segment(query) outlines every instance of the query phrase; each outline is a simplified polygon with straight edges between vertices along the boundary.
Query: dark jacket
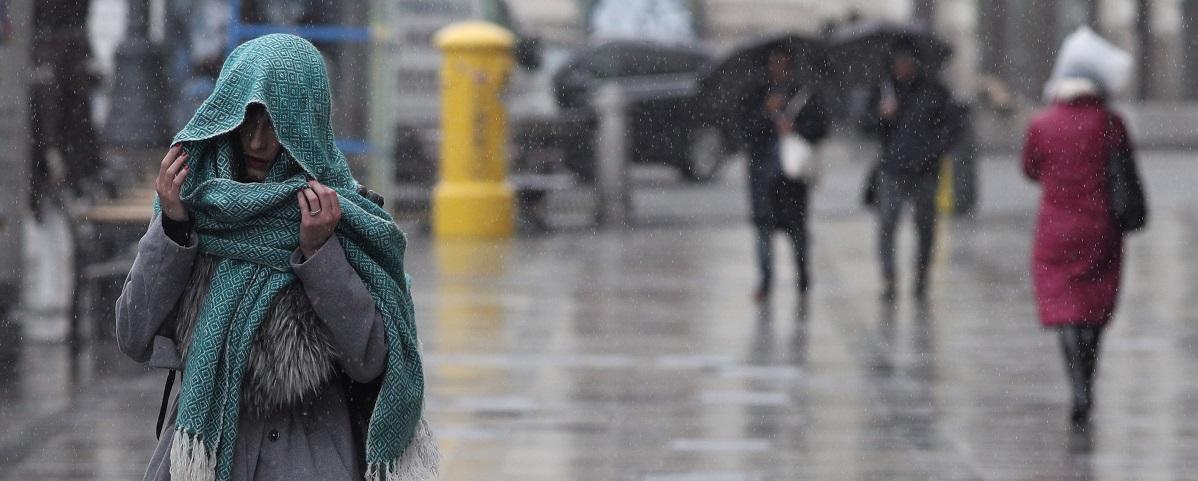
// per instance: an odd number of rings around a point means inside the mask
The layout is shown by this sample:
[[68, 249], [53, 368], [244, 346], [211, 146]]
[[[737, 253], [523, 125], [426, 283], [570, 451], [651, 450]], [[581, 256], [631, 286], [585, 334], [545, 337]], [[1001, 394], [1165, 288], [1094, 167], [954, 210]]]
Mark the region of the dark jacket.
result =
[[[746, 95], [740, 105], [741, 127], [740, 132], [743, 145], [751, 154], [755, 151], [768, 151], [777, 141], [777, 133], [774, 120], [764, 107], [766, 97], [772, 92], [777, 91], [789, 99], [801, 95], [809, 96], [805, 105], [794, 117], [794, 130], [812, 143], [817, 143], [826, 137], [828, 129], [828, 111], [825, 96], [819, 88], [804, 89], [797, 84], [774, 86], [763, 82]], [[781, 174], [780, 165], [776, 170], [777, 174]]]
[[806, 103], [794, 117], [794, 131], [813, 144], [819, 143], [828, 133], [828, 117], [825, 96], [819, 89], [803, 90], [796, 85], [774, 86], [764, 83], [746, 96], [741, 105], [741, 137], [748, 155], [751, 212], [753, 222], [759, 226], [776, 227], [786, 227], [800, 223], [806, 203], [806, 186], [787, 179], [783, 174], [777, 151], [778, 135], [774, 120], [764, 107], [766, 97], [773, 91], [781, 90], [785, 97], [792, 98], [797, 95], [809, 95]]
[[866, 124], [876, 130], [881, 140], [880, 168], [886, 173], [904, 175], [935, 175], [941, 158], [951, 148], [956, 139], [960, 123], [952, 104], [951, 96], [946, 88], [932, 77], [923, 77], [906, 84], [891, 81], [898, 103], [898, 111], [891, 118], [882, 118], [878, 109], [882, 96], [882, 87], [875, 88], [865, 111], [872, 117], [866, 119]]

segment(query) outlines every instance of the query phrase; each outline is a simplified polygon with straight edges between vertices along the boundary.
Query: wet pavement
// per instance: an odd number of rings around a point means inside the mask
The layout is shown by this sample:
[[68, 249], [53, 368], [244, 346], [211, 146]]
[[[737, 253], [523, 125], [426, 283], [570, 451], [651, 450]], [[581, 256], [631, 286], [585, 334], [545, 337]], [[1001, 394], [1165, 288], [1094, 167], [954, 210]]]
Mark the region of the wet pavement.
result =
[[[922, 308], [903, 295], [893, 310], [879, 305], [871, 218], [855, 205], [864, 164], [844, 161], [833, 165], [817, 197], [813, 220], [815, 290], [805, 307], [785, 288], [763, 309], [750, 301], [755, 275], [739, 165], [715, 186], [683, 186], [653, 173], [638, 175], [637, 228], [597, 232], [584, 227], [498, 244], [444, 243], [413, 236], [409, 253], [428, 374], [427, 411], [443, 450], [443, 479], [710, 481], [773, 480], [1198, 480], [1198, 383], [1191, 374], [1198, 366], [1197, 262], [1193, 254], [1198, 222], [1188, 194], [1198, 169], [1183, 153], [1147, 153], [1144, 168], [1155, 208], [1150, 230], [1130, 241], [1122, 306], [1105, 342], [1092, 430], [1082, 436], [1067, 430], [1068, 393], [1055, 338], [1037, 326], [1025, 261], [1037, 190], [1020, 179], [1012, 158], [984, 161], [983, 210], [976, 220], [943, 223], [931, 304]], [[139, 480], [155, 440], [152, 435], [163, 375], [140, 368], [101, 344], [75, 355], [59, 343], [31, 338], [5, 351], [0, 437], [0, 479]], [[792, 279], [788, 251], [779, 246], [779, 288]], [[913, 235], [904, 226], [902, 251], [909, 255]], [[5, 339], [22, 337], [11, 325]]]

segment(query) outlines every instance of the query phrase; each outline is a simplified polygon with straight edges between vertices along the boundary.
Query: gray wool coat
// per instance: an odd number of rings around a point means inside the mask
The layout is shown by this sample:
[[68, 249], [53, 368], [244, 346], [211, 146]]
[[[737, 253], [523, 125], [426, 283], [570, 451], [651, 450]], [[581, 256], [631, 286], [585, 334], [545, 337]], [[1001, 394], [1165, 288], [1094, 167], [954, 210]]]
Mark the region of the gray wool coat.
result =
[[[362, 480], [365, 471], [363, 448], [353, 434], [347, 398], [340, 382], [334, 381], [295, 408], [261, 415], [242, 407], [231, 479], [239, 481], [310, 480]], [[116, 330], [119, 349], [133, 359], [157, 368], [182, 370], [182, 364], [170, 314], [177, 300], [183, 295], [199, 251], [194, 241], [185, 247], [168, 237], [159, 218], [155, 218], [138, 245], [137, 255], [116, 305]], [[370, 382], [383, 372], [387, 350], [382, 318], [375, 308], [370, 292], [346, 259], [340, 243], [333, 237], [311, 258], [304, 260], [297, 250], [291, 258], [292, 267], [319, 318], [324, 322], [337, 354], [336, 365], [356, 382]], [[178, 399], [172, 401], [164, 431], [152, 456], [144, 480], [169, 481], [170, 448]], [[147, 415], [147, 427], [154, 421]]]

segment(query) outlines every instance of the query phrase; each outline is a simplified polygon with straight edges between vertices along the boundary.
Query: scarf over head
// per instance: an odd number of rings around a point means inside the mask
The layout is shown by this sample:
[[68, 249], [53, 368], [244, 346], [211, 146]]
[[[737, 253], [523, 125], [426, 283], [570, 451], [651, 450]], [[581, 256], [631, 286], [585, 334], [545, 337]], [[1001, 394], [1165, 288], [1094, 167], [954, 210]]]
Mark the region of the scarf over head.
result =
[[[185, 363], [171, 454], [172, 480], [229, 480], [236, 443], [241, 387], [253, 338], [278, 293], [296, 279], [288, 260], [298, 245], [300, 216], [296, 195], [310, 177], [337, 191], [343, 215], [335, 231], [349, 261], [368, 288], [384, 321], [388, 353], [379, 395], [369, 423], [366, 444], [367, 478], [376, 479], [421, 478], [397, 471], [421, 418], [424, 382], [411, 297], [403, 263], [405, 238], [386, 211], [359, 194], [344, 155], [335, 147], [330, 117], [330, 91], [323, 58], [314, 46], [297, 36], [277, 34], [257, 38], [237, 47], [225, 61], [213, 92], [174, 139], [189, 155], [190, 171], [181, 193], [194, 221], [200, 251], [220, 257], [208, 294], [200, 309]], [[269, 115], [283, 149], [260, 184], [236, 181], [234, 130], [242, 123], [247, 107], [252, 103], [262, 104]]]

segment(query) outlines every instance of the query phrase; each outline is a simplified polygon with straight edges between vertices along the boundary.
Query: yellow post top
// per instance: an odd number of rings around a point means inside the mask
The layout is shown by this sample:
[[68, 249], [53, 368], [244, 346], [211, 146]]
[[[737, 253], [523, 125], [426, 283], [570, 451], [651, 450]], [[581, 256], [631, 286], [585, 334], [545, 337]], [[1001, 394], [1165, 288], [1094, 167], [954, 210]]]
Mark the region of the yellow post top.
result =
[[508, 30], [494, 23], [483, 21], [466, 21], [449, 25], [439, 30], [434, 36], [434, 42], [441, 50], [495, 49], [511, 49], [515, 43], [515, 36]]

